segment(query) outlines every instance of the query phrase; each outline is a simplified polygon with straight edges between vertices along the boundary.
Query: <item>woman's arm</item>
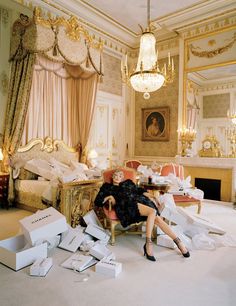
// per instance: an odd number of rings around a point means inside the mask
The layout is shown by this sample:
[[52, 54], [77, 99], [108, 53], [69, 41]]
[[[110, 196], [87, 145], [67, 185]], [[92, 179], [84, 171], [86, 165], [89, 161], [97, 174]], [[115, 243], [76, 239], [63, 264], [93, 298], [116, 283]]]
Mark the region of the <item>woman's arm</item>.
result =
[[113, 206], [116, 204], [115, 198], [111, 195], [106, 197], [105, 197], [103, 201], [103, 205], [104, 204], [108, 203], [109, 205], [110, 207], [110, 205]]
[[94, 204], [99, 207], [102, 207], [106, 201], [105, 202], [105, 198], [109, 197], [110, 195], [111, 197], [111, 187], [112, 185], [108, 183], [104, 183], [101, 187], [95, 199]]

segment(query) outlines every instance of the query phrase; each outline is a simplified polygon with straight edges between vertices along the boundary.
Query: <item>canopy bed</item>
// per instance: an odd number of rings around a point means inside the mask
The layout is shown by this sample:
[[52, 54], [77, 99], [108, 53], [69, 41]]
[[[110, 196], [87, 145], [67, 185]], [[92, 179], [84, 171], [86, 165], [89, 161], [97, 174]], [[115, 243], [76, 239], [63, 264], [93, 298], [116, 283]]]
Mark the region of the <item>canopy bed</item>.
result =
[[[36, 199], [34, 194], [30, 205], [30, 198], [19, 190], [24, 187], [24, 183], [19, 181], [13, 186], [13, 169], [10, 167], [19, 156], [25, 160], [31, 159], [40, 155], [44, 161], [56, 154], [56, 161], [67, 162], [71, 160], [85, 160], [85, 150], [89, 135], [94, 109], [98, 84], [102, 76], [102, 43], [96, 43], [84, 28], [78, 22], [76, 18], [72, 17], [68, 20], [63, 17], [49, 18], [43, 18], [40, 9], [35, 8], [32, 19], [22, 14], [19, 19], [13, 24], [10, 51], [11, 73], [5, 120], [3, 139], [4, 166], [6, 171], [10, 171], [9, 190], [8, 197], [10, 201], [17, 201], [29, 207], [34, 203], [33, 209], [40, 209], [46, 206]], [[58, 208], [66, 215], [68, 222], [72, 223], [73, 215], [72, 210], [78, 214], [78, 208], [76, 204], [81, 198], [81, 190], [86, 191], [91, 187], [97, 188], [96, 182], [85, 180], [81, 183], [64, 183], [59, 185], [60, 193], [60, 203]], [[42, 181], [31, 183], [43, 186], [48, 183]], [[43, 188], [32, 185], [32, 190]], [[17, 198], [15, 200], [15, 186]]]
[[[80, 218], [91, 209], [95, 197], [100, 187], [102, 182], [99, 178], [95, 179], [86, 177], [86, 171], [82, 172], [82, 167], [87, 167], [83, 164], [78, 162], [78, 153], [75, 149], [68, 146], [61, 140], [53, 140], [48, 137], [45, 139], [33, 139], [25, 146], [21, 146], [11, 159], [11, 164], [13, 171], [15, 198], [18, 207], [35, 212], [39, 209], [43, 209], [52, 206], [62, 212], [67, 217], [67, 222], [73, 226], [77, 225]], [[65, 180], [66, 177], [71, 179]], [[34, 168], [32, 166], [34, 161]]]

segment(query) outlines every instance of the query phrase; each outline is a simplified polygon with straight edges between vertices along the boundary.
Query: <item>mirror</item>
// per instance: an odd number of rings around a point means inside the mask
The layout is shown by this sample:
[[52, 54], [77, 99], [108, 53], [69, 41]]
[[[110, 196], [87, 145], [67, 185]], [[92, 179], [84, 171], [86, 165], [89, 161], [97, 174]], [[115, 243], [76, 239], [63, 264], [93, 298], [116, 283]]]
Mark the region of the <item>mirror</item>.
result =
[[192, 155], [197, 155], [202, 148], [203, 142], [207, 137], [215, 137], [218, 143], [219, 149], [219, 155], [223, 157], [236, 157], [232, 156], [232, 140], [227, 132], [232, 122], [228, 117], [230, 109], [232, 114], [232, 112], [236, 112], [236, 64], [226, 64], [224, 65], [218, 65], [208, 69], [192, 71], [193, 72], [186, 73], [185, 92], [186, 103], [186, 127], [188, 128], [195, 129], [197, 133], [196, 140], [193, 144]]

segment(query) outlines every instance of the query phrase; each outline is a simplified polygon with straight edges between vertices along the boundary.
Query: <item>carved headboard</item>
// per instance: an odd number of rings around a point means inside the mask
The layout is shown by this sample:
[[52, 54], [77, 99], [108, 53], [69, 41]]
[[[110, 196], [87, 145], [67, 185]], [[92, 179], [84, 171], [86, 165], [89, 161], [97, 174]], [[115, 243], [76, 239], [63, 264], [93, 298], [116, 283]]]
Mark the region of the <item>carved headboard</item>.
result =
[[37, 157], [37, 158], [47, 160], [54, 158], [62, 163], [69, 164], [70, 161], [79, 161], [79, 151], [74, 148], [68, 146], [61, 140], [53, 140], [49, 137], [47, 137], [43, 140], [39, 138], [33, 139], [27, 144], [25, 146], [19, 147], [18, 151], [14, 155], [12, 159], [13, 161], [19, 159], [26, 161], [30, 160]]

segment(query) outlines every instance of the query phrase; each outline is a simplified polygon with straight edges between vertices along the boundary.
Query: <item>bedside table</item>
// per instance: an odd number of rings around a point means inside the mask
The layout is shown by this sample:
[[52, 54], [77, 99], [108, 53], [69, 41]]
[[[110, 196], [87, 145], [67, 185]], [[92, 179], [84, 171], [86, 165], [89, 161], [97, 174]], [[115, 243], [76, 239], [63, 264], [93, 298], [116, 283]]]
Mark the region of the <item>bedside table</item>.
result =
[[8, 188], [9, 178], [9, 174], [7, 173], [0, 172], [0, 203], [3, 208], [9, 208], [8, 197]]

